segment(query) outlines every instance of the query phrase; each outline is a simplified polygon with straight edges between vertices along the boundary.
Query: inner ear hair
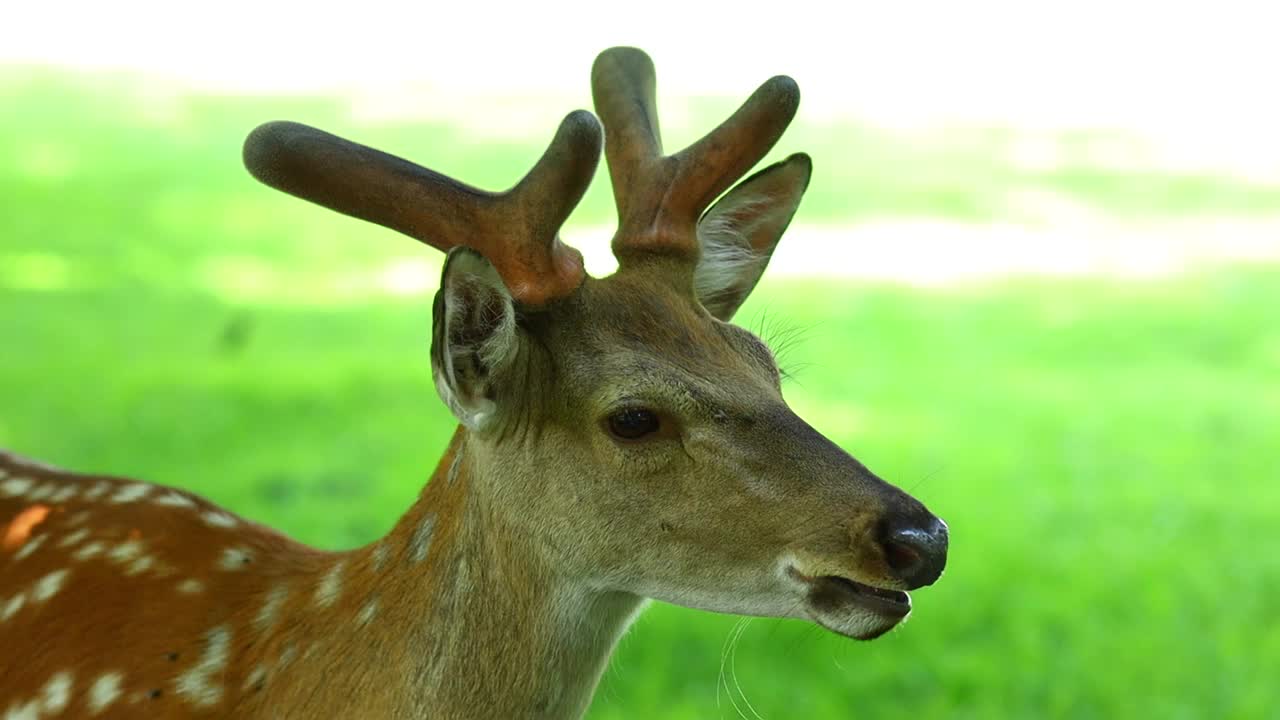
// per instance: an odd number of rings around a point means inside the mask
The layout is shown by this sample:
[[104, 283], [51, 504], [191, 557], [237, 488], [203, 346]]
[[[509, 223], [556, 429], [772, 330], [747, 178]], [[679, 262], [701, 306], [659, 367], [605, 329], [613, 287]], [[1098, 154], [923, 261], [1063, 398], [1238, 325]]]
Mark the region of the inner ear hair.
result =
[[496, 377], [510, 360], [518, 340], [514, 302], [496, 270], [486, 259], [474, 250], [459, 248], [451, 251], [445, 265], [435, 307], [432, 355], [434, 377], [438, 392], [460, 422], [474, 429], [481, 428], [497, 409]]
[[728, 321], [755, 287], [771, 258], [777, 243], [794, 215], [809, 181], [812, 165], [807, 155], [795, 154], [758, 172], [730, 190], [703, 215], [698, 224], [699, 259], [694, 272], [694, 287], [701, 302], [711, 314], [722, 320]]
[[477, 363], [486, 368], [499, 367], [510, 353], [512, 345], [508, 340], [515, 330], [515, 311], [509, 299], [494, 291], [495, 287], [471, 276], [459, 278], [445, 287], [446, 326], [451, 355], [475, 355]]
[[705, 305], [719, 304], [743, 292], [742, 285], [759, 277], [770, 257], [770, 252], [756, 250], [750, 239], [754, 231], [754, 218], [770, 205], [770, 198], [763, 196], [736, 197], [734, 212], [707, 214], [697, 227], [697, 235], [700, 246], [699, 260], [694, 277], [695, 291]]

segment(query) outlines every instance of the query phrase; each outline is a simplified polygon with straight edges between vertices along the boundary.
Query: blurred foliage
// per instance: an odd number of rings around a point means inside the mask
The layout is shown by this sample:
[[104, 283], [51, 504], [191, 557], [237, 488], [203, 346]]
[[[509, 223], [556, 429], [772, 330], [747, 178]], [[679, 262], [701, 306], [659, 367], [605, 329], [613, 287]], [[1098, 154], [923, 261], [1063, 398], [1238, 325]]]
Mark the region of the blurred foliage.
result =
[[[1280, 269], [1253, 266], [1163, 281], [1026, 281], [933, 290], [866, 284], [765, 281], [739, 320], [772, 336], [800, 331], [781, 360], [794, 377], [785, 392], [799, 412], [878, 472], [921, 498], [951, 523], [954, 545], [946, 578], [916, 595], [917, 615], [907, 626], [872, 644], [851, 643], [795, 621], [753, 620], [734, 644], [736, 619], [656, 605], [623, 642], [595, 700], [591, 718], [825, 717], [1275, 718], [1274, 668], [1280, 665], [1280, 322]], [[265, 118], [291, 117], [338, 130], [496, 188], [522, 172], [541, 144], [473, 144], [464, 130], [419, 122], [354, 129], [335, 103], [190, 96], [161, 119], [136, 112], [129, 83], [26, 72], [0, 86], [0, 445], [78, 469], [129, 475], [190, 488], [236, 511], [325, 548], [347, 548], [386, 531], [415, 496], [448, 439], [452, 423], [433, 392], [428, 361], [429, 295], [342, 296], [331, 278], [422, 253], [414, 245], [255, 186], [238, 165], [243, 132]], [[1245, 212], [1280, 206], [1280, 190], [1220, 179], [1063, 167], [1037, 174], [1014, 170], [1001, 151], [1001, 132], [943, 137], [922, 144], [881, 130], [804, 126], [788, 146], [812, 151], [823, 169], [804, 211], [807, 219], [846, 220], [904, 213], [979, 220], [994, 214], [1010, 189], [1029, 183], [1117, 213]], [[582, 219], [607, 223], [610, 206], [598, 183]], [[257, 274], [263, 292], [243, 297], [209, 288], [234, 287]], [[235, 284], [209, 281], [230, 266]]]

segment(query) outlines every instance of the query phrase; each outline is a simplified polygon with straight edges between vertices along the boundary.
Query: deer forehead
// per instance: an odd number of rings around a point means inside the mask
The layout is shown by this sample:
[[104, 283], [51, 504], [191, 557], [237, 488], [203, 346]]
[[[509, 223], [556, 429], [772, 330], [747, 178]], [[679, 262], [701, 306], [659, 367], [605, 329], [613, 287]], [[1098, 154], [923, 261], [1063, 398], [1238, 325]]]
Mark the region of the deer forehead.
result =
[[729, 378], [759, 377], [768, 381], [773, 374], [772, 355], [758, 338], [748, 331], [713, 318], [695, 302], [665, 287], [644, 284], [615, 276], [602, 281], [590, 281], [582, 287], [581, 299], [544, 319], [549, 349], [561, 360], [556, 364], [576, 372], [575, 384], [620, 386], [630, 379], [649, 381], [665, 379], [684, 384], [699, 384], [700, 378], [712, 386], [721, 385]]
[[666, 277], [655, 272], [659, 264], [633, 266], [601, 280], [590, 279], [582, 285], [577, 302], [565, 304], [569, 317], [559, 320], [580, 324], [611, 336], [633, 337], [654, 342], [691, 337], [702, 339], [711, 339], [715, 322], [691, 294], [672, 286]]

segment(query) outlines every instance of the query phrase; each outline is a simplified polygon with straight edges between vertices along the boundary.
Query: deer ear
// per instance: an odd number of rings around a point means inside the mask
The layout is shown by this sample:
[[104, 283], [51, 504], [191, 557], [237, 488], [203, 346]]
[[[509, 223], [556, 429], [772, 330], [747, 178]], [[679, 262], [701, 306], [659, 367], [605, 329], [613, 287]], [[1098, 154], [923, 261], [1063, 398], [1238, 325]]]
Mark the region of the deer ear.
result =
[[438, 393], [460, 422], [472, 429], [480, 429], [492, 417], [497, 408], [496, 376], [503, 370], [514, 353], [518, 337], [513, 299], [493, 265], [477, 251], [464, 247], [457, 247], [449, 252], [444, 265], [441, 284], [434, 301], [431, 353], [433, 376]]
[[766, 168], [735, 186], [703, 215], [696, 228], [701, 254], [695, 270], [695, 289], [702, 304], [714, 317], [728, 321], [754, 288], [765, 269], [777, 243], [796, 211], [809, 182], [812, 166], [810, 158], [804, 154], [795, 154], [783, 161]]

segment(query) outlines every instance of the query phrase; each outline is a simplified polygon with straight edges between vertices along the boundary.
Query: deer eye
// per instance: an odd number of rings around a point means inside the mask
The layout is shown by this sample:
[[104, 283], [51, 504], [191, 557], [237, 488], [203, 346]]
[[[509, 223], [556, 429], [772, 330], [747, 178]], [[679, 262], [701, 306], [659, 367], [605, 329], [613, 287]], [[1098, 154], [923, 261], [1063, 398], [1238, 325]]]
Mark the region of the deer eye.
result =
[[660, 426], [659, 418], [653, 411], [643, 408], [630, 408], [616, 412], [610, 416], [607, 421], [609, 432], [617, 439], [627, 441], [639, 440], [658, 431]]

